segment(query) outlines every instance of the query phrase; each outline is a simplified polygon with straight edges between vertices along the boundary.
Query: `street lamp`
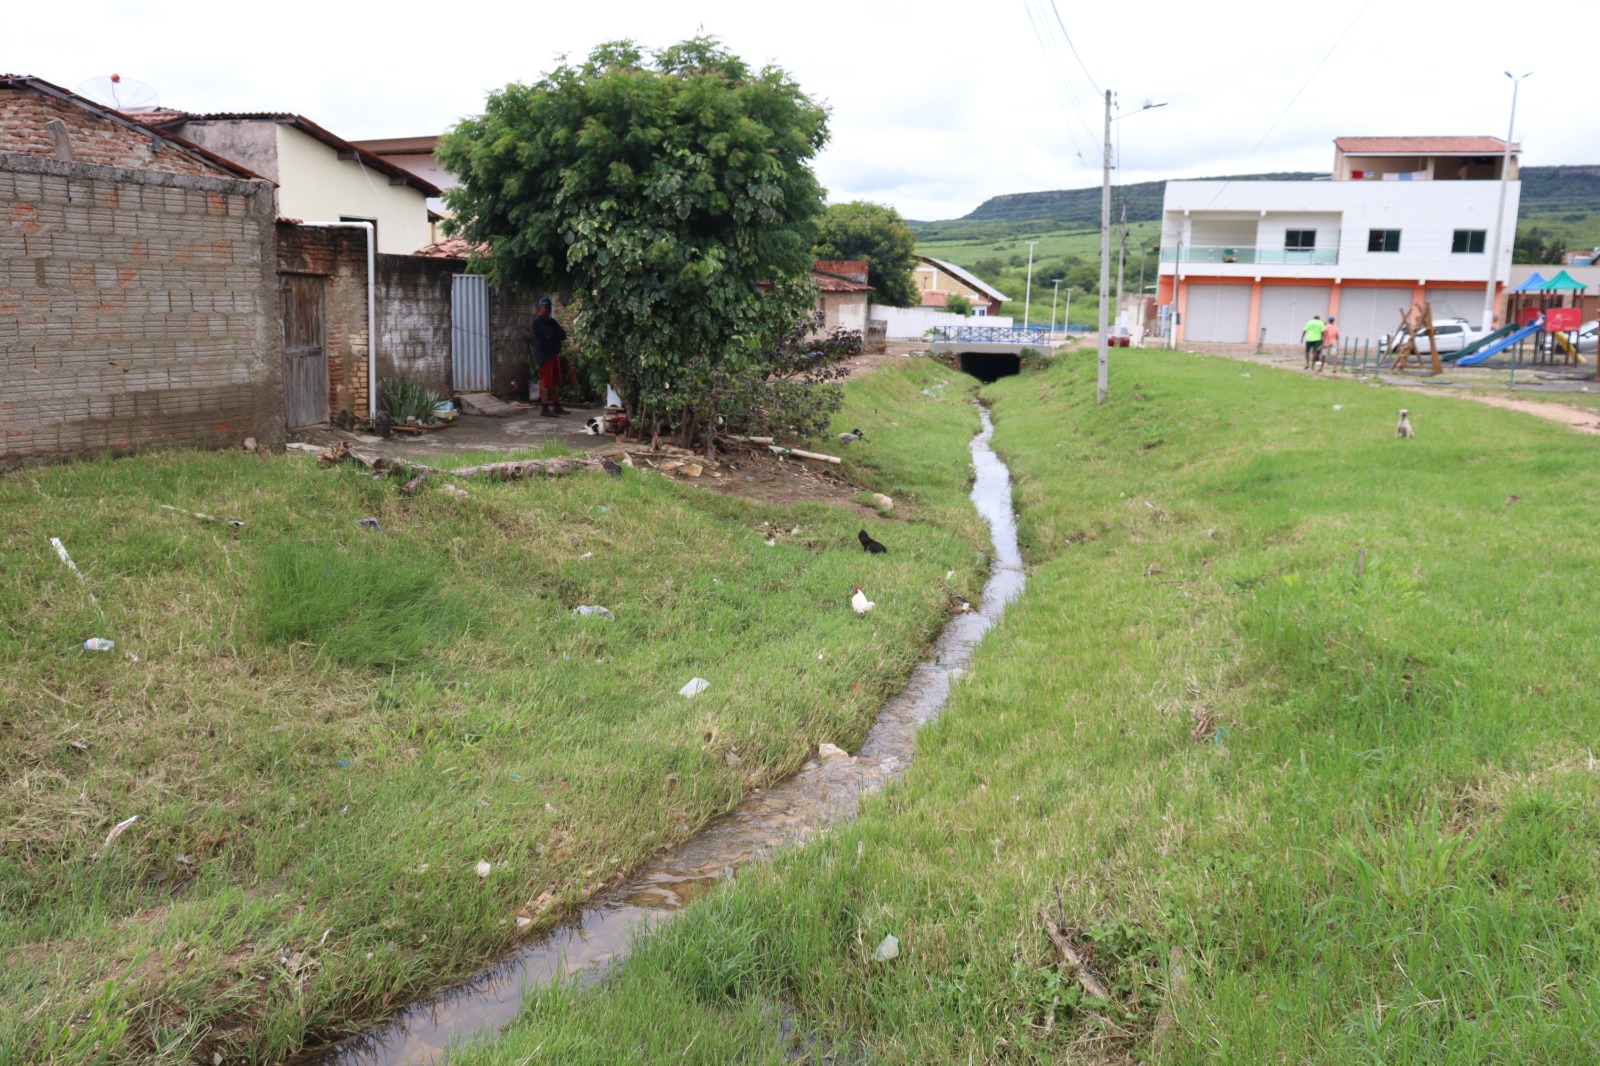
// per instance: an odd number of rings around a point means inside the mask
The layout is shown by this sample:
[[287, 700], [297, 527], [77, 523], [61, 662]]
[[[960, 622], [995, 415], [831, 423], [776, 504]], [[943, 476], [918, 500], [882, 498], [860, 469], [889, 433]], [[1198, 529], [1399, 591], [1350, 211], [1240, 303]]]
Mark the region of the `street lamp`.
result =
[[1056, 305], [1059, 294], [1059, 286], [1061, 278], [1052, 279], [1053, 290], [1052, 303], [1051, 332], [1052, 343], [1054, 339], [1056, 316]]
[[1034, 251], [1034, 247], [1039, 241], [1028, 242], [1029, 252], [1025, 298], [1024, 327], [1028, 325], [1030, 321], [1029, 312], [1031, 296], [1031, 275]]
[[[1112, 100], [1112, 91], [1105, 90], [1105, 107], [1102, 196], [1101, 268], [1100, 272], [1098, 325], [1099, 329], [1097, 403], [1104, 405], [1108, 395], [1108, 335], [1107, 304], [1110, 281], [1110, 192]], [[1165, 106], [1166, 101], [1147, 101], [1136, 109], [1114, 117], [1119, 120], [1127, 115]]]
[[1513, 92], [1510, 119], [1507, 137], [1504, 145], [1499, 195], [1499, 203], [1492, 252], [1489, 263], [1488, 279], [1486, 285], [1482, 323], [1482, 327], [1486, 332], [1492, 329], [1495, 306], [1499, 256], [1501, 251], [1512, 139], [1514, 128], [1518, 91], [1521, 81], [1532, 75], [1533, 71], [1518, 77], [1507, 71], [1504, 75], [1513, 81]]

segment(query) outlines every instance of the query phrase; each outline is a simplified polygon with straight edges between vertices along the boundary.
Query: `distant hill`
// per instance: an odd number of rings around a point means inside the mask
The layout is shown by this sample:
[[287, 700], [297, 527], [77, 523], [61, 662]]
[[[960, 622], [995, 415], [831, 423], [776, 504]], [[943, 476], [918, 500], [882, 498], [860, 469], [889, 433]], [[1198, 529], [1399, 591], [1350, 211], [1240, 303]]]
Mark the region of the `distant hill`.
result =
[[[1025, 231], [1099, 228], [1101, 189], [1097, 186], [1076, 189], [1007, 194], [991, 198], [960, 219], [911, 223], [921, 240], [954, 240], [1012, 235]], [[1600, 165], [1525, 167], [1521, 170], [1522, 191], [1520, 217], [1523, 229], [1532, 224], [1577, 238], [1593, 229], [1592, 214], [1600, 210]], [[1126, 202], [1129, 222], [1159, 220], [1165, 181], [1130, 184], [1114, 190], [1113, 221], [1120, 217], [1121, 202]], [[1325, 176], [1324, 172], [1285, 172], [1213, 178], [1208, 180], [1254, 181], [1267, 180], [1307, 180]]]

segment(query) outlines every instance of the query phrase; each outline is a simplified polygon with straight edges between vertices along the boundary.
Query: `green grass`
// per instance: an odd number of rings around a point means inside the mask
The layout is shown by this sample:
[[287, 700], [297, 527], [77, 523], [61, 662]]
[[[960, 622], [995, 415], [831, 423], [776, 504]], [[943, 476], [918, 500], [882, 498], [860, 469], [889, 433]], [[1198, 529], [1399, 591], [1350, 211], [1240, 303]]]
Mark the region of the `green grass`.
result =
[[[898, 502], [888, 518], [815, 502], [781, 507], [705, 492], [644, 471], [512, 482], [470, 481], [464, 500], [427, 486], [414, 498], [353, 468], [320, 469], [307, 457], [176, 451], [18, 471], [0, 482], [0, 1063], [274, 1061], [464, 975], [760, 787], [793, 771], [822, 741], [852, 746], [946, 615], [945, 571], [971, 596], [981, 580], [983, 537], [964, 500], [975, 413], [955, 388], [937, 402], [920, 392], [951, 373], [909, 360], [851, 384], [843, 419], [880, 428], [849, 453], [849, 468]], [[866, 584], [880, 607], [865, 623], [846, 606], [853, 584]], [[522, 931], [516, 913], [548, 889], [558, 905]], [[160, 509], [161, 503], [245, 520], [239, 531]], [[855, 539], [863, 525], [893, 548], [887, 557], [865, 557]], [[55, 558], [47, 538], [61, 536], [84, 572], [82, 584]], [[578, 604], [609, 606], [613, 622], [573, 618]], [[675, 693], [697, 674], [712, 687], [691, 702]], [[800, 531], [769, 548], [762, 522]], [[133, 814], [140, 820], [100, 852], [109, 828]], [[114, 638], [114, 653], [82, 651], [88, 636]]]
[[[649, 937], [601, 992], [541, 992], [504, 1039], [452, 1062], [780, 1062], [788, 1052], [880, 1063], [1050, 1062], [1275, 1063], [1595, 1062], [1600, 1046], [1600, 779], [1594, 759], [1600, 620], [1592, 609], [1600, 543], [1594, 535], [1595, 441], [1526, 416], [1408, 391], [1256, 371], [1226, 359], [1131, 351], [1114, 360], [1111, 403], [1095, 406], [1091, 357], [991, 385], [1001, 449], [1016, 473], [1030, 586], [985, 643], [942, 717], [919, 736], [917, 759], [902, 782], [865, 804], [862, 816], [704, 900]], [[1037, 916], [1060, 895], [1069, 929], [1111, 988], [1116, 1005], [1088, 1001], [1060, 971]], [[872, 948], [889, 932], [902, 942], [898, 961], [872, 963]], [[1412, 409], [1417, 439], [1393, 439], [1396, 407]], [[779, 1037], [784, 1014], [798, 1038]]]

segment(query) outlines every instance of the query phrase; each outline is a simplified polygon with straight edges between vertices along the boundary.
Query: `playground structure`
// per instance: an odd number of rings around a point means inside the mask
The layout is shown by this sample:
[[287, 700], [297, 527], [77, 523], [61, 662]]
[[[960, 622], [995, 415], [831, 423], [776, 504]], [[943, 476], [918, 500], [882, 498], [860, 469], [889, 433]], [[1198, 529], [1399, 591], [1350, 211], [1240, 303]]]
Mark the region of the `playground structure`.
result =
[[[1574, 339], [1582, 323], [1582, 311], [1578, 301], [1587, 288], [1563, 270], [1547, 281], [1536, 271], [1511, 291], [1509, 320], [1506, 325], [1449, 357], [1458, 366], [1476, 366], [1509, 349], [1513, 354], [1513, 367], [1520, 362], [1524, 343], [1533, 341], [1532, 362], [1540, 362], [1542, 356], [1554, 359], [1559, 350], [1568, 366], [1583, 362]], [[1540, 335], [1549, 335], [1549, 343], [1541, 344]]]

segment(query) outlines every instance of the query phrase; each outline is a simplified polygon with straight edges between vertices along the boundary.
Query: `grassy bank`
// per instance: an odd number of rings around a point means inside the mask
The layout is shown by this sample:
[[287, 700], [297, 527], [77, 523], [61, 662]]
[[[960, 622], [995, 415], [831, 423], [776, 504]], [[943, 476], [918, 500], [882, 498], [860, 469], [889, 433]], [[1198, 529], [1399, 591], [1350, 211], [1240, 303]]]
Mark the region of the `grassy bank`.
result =
[[[308, 457], [179, 452], [41, 468], [0, 478], [0, 1063], [269, 1061], [470, 971], [517, 938], [531, 935], [662, 846], [684, 838], [747, 791], [795, 769], [821, 741], [851, 745], [946, 615], [945, 571], [970, 593], [978, 586], [982, 536], [964, 501], [974, 411], [957, 396], [931, 401], [921, 391], [949, 374], [924, 362], [887, 368], [851, 386], [845, 420], [872, 427], [849, 466], [899, 503], [888, 519], [823, 504], [768, 505], [701, 491], [643, 471], [513, 483], [469, 483], [465, 500], [429, 487], [413, 499], [352, 469], [319, 470]], [[853, 585], [865, 584], [880, 607], [863, 622], [846, 605]], [[161, 504], [244, 520], [237, 531], [160, 508]], [[892, 550], [867, 558], [855, 539], [863, 524]], [[50, 549], [60, 536], [84, 573], [80, 584]], [[614, 621], [573, 618], [579, 604], [606, 605]], [[690, 702], [676, 691], [696, 675], [712, 687]], [[114, 652], [83, 651], [89, 636], [115, 639]], [[139, 820], [107, 845], [111, 827], [136, 814]]]
[[[1596, 443], [1555, 425], [1474, 404], [1266, 370], [1220, 359], [1134, 351], [1115, 356], [1111, 405], [1095, 407], [1092, 357], [993, 385], [1000, 448], [1016, 471], [1030, 581], [936, 724], [924, 730], [911, 772], [852, 822], [706, 899], [644, 943], [604, 992], [546, 991], [499, 1044], [474, 1050], [460, 1062], [781, 1061], [793, 1050], [882, 1063], [1055, 1062], [1594, 1062], [1600, 1042], [1600, 917], [1596, 659], [1600, 626], [1594, 612]], [[1059, 966], [1038, 914], [1064, 914], [1069, 935], [1109, 987], [1114, 1003], [1091, 1000]], [[1412, 409], [1417, 439], [1393, 439], [1394, 409]], [[871, 960], [886, 933], [900, 938], [898, 960]]]

